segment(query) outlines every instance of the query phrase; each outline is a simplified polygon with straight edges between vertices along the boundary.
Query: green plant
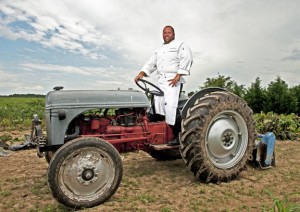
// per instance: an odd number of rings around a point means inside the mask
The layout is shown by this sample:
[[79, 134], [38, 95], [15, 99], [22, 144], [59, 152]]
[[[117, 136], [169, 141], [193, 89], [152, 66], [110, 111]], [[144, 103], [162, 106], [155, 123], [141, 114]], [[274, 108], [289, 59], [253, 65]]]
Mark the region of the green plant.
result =
[[12, 192], [8, 191], [1, 191], [0, 194], [1, 197], [4, 197], [12, 195]]
[[40, 98], [34, 97], [30, 98], [22, 97], [0, 97], [0, 129], [7, 130], [24, 129], [28, 129], [31, 125], [33, 117], [33, 114], [38, 114], [39, 117], [43, 122], [44, 118], [44, 109], [45, 107], [44, 98]]
[[0, 135], [0, 140], [4, 142], [12, 140], [12, 136], [10, 135], [5, 134], [1, 136]]
[[286, 115], [282, 114], [278, 114], [271, 112], [265, 113], [261, 112], [261, 113], [254, 114], [254, 117], [256, 121], [256, 130], [260, 133], [273, 132], [276, 136], [278, 139], [285, 140], [289, 139], [290, 140], [294, 140], [298, 137], [300, 137], [300, 117], [292, 113], [293, 114]]
[[268, 194], [272, 199], [273, 200], [273, 204], [270, 210], [270, 211], [279, 212], [295, 212], [300, 211], [300, 205], [290, 202], [288, 197], [292, 195], [299, 195], [295, 193], [285, 195], [283, 199], [279, 199], [279, 198], [274, 196], [271, 192], [265, 189], [264, 188], [263, 192]]

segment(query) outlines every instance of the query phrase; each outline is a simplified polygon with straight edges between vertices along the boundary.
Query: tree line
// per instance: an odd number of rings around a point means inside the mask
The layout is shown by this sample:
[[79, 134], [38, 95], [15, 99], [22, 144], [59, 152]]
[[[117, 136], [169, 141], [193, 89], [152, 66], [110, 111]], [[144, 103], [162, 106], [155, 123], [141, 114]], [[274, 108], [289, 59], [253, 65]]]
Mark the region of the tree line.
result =
[[17, 97], [28, 98], [45, 98], [45, 95], [39, 94], [13, 94], [9, 95], [0, 95], [0, 97], [9, 97], [13, 98]]
[[[247, 89], [244, 85], [240, 85], [235, 82], [231, 77], [218, 74], [218, 76], [213, 78], [207, 78], [203, 85], [204, 86], [199, 86], [200, 89], [208, 87], [220, 87], [225, 88], [230, 91], [246, 100], [246, 101], [255, 113], [265, 112], [263, 113], [272, 112], [279, 114], [289, 114], [293, 113], [299, 116], [300, 114], [300, 84], [292, 87], [289, 87], [287, 83], [278, 75], [275, 80], [270, 82], [267, 87], [262, 87], [260, 78], [258, 76], [252, 84]], [[190, 92], [187, 96], [191, 96], [194, 92]]]

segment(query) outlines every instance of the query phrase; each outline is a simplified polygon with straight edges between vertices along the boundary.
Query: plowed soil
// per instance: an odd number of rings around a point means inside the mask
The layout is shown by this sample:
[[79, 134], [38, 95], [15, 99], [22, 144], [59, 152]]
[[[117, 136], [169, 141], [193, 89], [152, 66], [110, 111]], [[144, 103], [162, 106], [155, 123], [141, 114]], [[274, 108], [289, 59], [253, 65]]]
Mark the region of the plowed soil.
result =
[[[181, 160], [167, 161], [157, 161], [142, 151], [123, 154], [124, 175], [120, 186], [115, 195], [108, 201], [101, 205], [84, 211], [202, 211], [269, 211], [277, 198], [283, 204], [295, 204], [300, 205], [300, 141], [276, 141], [276, 162], [277, 166], [267, 170], [258, 170], [249, 165], [247, 170], [241, 173], [239, 178], [228, 183], [214, 184], [205, 184], [197, 181]], [[68, 209], [58, 203], [53, 198], [47, 184], [47, 169], [48, 165], [45, 158], [38, 158], [34, 149], [11, 152], [7, 157], [0, 157], [0, 211], [68, 211]], [[9, 134], [15, 137], [21, 137], [27, 132], [1, 132], [0, 135]]]

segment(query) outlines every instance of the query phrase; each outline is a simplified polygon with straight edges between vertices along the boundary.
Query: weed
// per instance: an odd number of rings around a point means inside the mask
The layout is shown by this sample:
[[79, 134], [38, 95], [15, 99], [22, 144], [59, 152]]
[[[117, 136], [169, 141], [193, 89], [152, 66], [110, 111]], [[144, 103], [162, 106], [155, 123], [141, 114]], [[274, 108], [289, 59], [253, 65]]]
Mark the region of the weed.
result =
[[50, 194], [50, 192], [48, 188], [47, 183], [46, 181], [37, 181], [39, 182], [35, 182], [33, 188], [31, 190], [32, 193], [36, 195], [39, 195]]
[[201, 188], [199, 192], [201, 194], [205, 194], [205, 189], [203, 188]]
[[3, 134], [5, 135], [0, 136], [0, 140], [4, 142], [12, 140], [12, 136], [7, 134]]
[[161, 209], [160, 212], [171, 212], [173, 210], [169, 209], [171, 208], [165, 207]]
[[0, 194], [1, 197], [6, 197], [12, 195], [12, 192], [8, 191], [1, 191]]
[[19, 184], [19, 179], [17, 178], [8, 178], [4, 181], [6, 182], [10, 182], [15, 184]]
[[151, 203], [155, 202], [157, 198], [156, 197], [151, 195], [145, 194], [146, 195], [142, 195], [138, 197], [139, 200], [144, 203]]
[[296, 204], [292, 202], [290, 202], [288, 197], [292, 195], [298, 195], [298, 193], [295, 193], [284, 195], [284, 197], [283, 199], [279, 199], [279, 198], [274, 196], [271, 192], [265, 189], [262, 191], [266, 193], [272, 198], [273, 202], [273, 206], [268, 210], [276, 212], [276, 211], [281, 212], [293, 212], [300, 211], [300, 205]]

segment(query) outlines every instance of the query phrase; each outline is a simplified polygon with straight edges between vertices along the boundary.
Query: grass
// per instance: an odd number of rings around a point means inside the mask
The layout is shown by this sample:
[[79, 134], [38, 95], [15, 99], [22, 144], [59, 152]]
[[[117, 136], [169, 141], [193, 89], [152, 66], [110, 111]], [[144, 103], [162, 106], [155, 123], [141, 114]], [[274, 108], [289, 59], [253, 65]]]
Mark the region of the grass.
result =
[[160, 212], [172, 212], [173, 210], [171, 208], [165, 207], [161, 209], [160, 208]]
[[1, 197], [6, 197], [12, 195], [12, 192], [10, 191], [1, 191], [0, 194]]
[[34, 185], [31, 190], [32, 193], [36, 195], [41, 196], [41, 195], [44, 196], [44, 194], [50, 194], [50, 191], [47, 185], [47, 183], [45, 179], [44, 179], [41, 181], [40, 179], [36, 179], [35, 181], [34, 179]]
[[138, 196], [138, 200], [145, 204], [152, 203], [156, 202], [157, 201], [157, 197], [153, 195], [145, 194]]

